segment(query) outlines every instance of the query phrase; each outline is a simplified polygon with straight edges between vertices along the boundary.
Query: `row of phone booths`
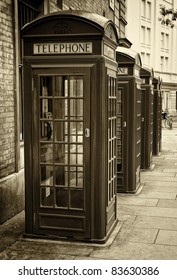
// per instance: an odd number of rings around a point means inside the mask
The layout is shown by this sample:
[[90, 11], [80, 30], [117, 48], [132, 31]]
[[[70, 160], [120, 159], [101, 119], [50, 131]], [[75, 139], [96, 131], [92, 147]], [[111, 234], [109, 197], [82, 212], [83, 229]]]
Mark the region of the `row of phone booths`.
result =
[[159, 118], [160, 110], [160, 81], [152, 75], [154, 71], [142, 68], [140, 55], [128, 49], [118, 47], [119, 41], [116, 27], [112, 21], [102, 16], [82, 11], [63, 11], [41, 17], [24, 26], [22, 30], [23, 46], [24, 131], [25, 157], [25, 237], [35, 238], [75, 240], [91, 242], [104, 243], [118, 222], [117, 207], [117, 192], [136, 192], [140, 184], [140, 170], [151, 168], [152, 162], [152, 154], [158, 155], [160, 151], [161, 134]]
[[161, 97], [161, 88], [162, 80], [158, 77], [154, 77], [153, 68], [143, 67], [141, 63], [141, 58], [138, 53], [130, 49], [118, 47], [116, 53], [116, 57], [118, 64], [118, 83], [117, 132], [118, 145], [117, 156], [117, 191], [122, 192], [135, 193], [139, 187], [141, 182], [140, 177], [140, 171], [151, 170], [154, 168], [152, 156], [159, 156], [161, 149], [161, 106], [162, 102]]

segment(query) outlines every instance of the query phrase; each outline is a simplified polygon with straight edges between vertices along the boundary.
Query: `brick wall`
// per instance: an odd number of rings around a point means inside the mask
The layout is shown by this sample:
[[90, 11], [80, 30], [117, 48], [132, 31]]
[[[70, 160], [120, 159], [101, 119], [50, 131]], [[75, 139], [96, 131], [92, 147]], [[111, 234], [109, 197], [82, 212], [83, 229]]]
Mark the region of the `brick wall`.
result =
[[[62, 10], [66, 10], [70, 9], [75, 10], [83, 10], [95, 13], [102, 15], [104, 15], [114, 21], [113, 12], [109, 7], [109, 1], [107, 0], [81, 0], [77, 1], [69, 0], [63, 0], [62, 9]], [[57, 1], [58, 0], [51, 0], [50, 3], [50, 12], [54, 12], [59, 9], [56, 7]]]
[[50, 2], [50, 13], [55, 12], [58, 10], [60, 10], [57, 6], [57, 0], [50, 0], [49, 4]]
[[12, 16], [13, 11], [12, 8], [12, 0], [1, 0], [0, 3], [0, 178], [4, 177], [14, 172], [15, 168], [15, 139], [14, 102], [14, 83], [15, 79], [14, 66], [14, 35]]

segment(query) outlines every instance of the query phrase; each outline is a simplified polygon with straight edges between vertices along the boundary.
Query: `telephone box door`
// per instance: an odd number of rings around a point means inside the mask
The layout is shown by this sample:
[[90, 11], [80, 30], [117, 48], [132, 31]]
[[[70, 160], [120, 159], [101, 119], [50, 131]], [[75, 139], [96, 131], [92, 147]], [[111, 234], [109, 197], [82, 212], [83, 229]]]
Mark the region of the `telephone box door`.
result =
[[63, 236], [85, 238], [90, 238], [90, 190], [90, 90], [90, 73], [89, 69], [72, 67], [74, 68], [38, 69], [40, 68], [33, 69], [33, 144], [33, 190], [34, 234], [42, 234], [52, 236]]

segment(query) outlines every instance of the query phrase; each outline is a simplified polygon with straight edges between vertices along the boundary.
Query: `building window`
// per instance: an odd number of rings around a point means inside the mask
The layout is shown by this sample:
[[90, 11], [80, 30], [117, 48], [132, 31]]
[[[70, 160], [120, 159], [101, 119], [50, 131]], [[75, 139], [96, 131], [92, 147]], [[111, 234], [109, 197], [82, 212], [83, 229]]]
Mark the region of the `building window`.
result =
[[143, 52], [141, 52], [141, 56], [142, 64], [145, 64], [145, 53]]
[[151, 2], [147, 2], [147, 11], [146, 15], [147, 19], [151, 19]]
[[165, 57], [161, 56], [160, 61], [160, 68], [163, 73], [164, 67], [164, 58]]
[[125, 0], [119, 0], [121, 1], [116, 1], [115, 4], [115, 9], [119, 12], [118, 16], [119, 26], [120, 37], [122, 38], [125, 37], [125, 27], [127, 23], [126, 20], [126, 5]]
[[145, 26], [141, 26], [141, 43], [144, 44], [145, 44]]
[[164, 34], [165, 33], [161, 32], [161, 48], [164, 48]]
[[148, 52], [146, 55], [146, 64], [149, 65], [150, 65], [150, 54]]
[[114, 0], [109, 0], [109, 5], [112, 10], [114, 10]]
[[150, 1], [142, 0], [141, 3], [141, 15], [142, 17], [147, 19], [150, 20], [151, 20], [152, 14], [152, 6]]
[[166, 40], [165, 47], [168, 51], [169, 49], [169, 34], [166, 34]]
[[141, 5], [141, 16], [144, 17], [145, 17], [146, 14], [145, 9], [146, 11], [145, 7], [145, 3], [146, 4], [145, 0], [142, 0]]
[[118, 30], [119, 28], [119, 2], [116, 0], [115, 3], [115, 9], [114, 18], [114, 22]]
[[168, 72], [169, 65], [169, 61], [168, 57], [165, 57], [165, 67], [164, 71], [167, 72]]
[[18, 0], [19, 19], [19, 24], [21, 29], [26, 23], [27, 23], [31, 21], [37, 17], [38, 17], [41, 12], [41, 9], [43, 1], [22, 0]]
[[151, 29], [149, 28], [147, 28], [147, 36], [146, 37], [147, 45], [150, 45], [151, 43]]

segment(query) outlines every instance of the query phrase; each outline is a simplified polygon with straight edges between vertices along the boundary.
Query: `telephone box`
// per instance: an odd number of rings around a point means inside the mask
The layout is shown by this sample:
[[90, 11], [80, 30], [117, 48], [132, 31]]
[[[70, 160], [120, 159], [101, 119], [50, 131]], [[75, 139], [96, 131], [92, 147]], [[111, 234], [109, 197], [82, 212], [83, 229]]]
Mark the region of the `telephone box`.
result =
[[161, 89], [162, 79], [161, 81], [160, 77], [154, 77], [153, 80], [154, 91], [153, 100], [153, 155], [155, 156], [159, 156], [161, 152], [162, 130], [162, 126], [161, 122], [162, 116], [162, 104]]
[[153, 131], [153, 85], [152, 83], [154, 75], [153, 70], [152, 68], [143, 67], [140, 72], [141, 82], [142, 82], [141, 89], [142, 94], [141, 97], [141, 168], [142, 170], [147, 169], [152, 169], [154, 168], [154, 164], [152, 162], [152, 153]]
[[118, 87], [117, 110], [117, 192], [128, 192], [133, 193], [137, 190], [140, 185], [140, 167], [141, 145], [141, 84], [140, 75], [141, 59], [139, 54], [130, 49], [119, 47], [117, 49], [118, 73]]
[[80, 11], [66, 11], [48, 15], [35, 20], [22, 29], [24, 58], [23, 64], [24, 72], [24, 114], [25, 148], [26, 215], [26, 224], [25, 235], [31, 237], [56, 238], [72, 238], [72, 240], [80, 240], [94, 242], [105, 242], [117, 222], [116, 203], [116, 90], [117, 74], [116, 49], [118, 45], [118, 36], [113, 22], [99, 15]]

